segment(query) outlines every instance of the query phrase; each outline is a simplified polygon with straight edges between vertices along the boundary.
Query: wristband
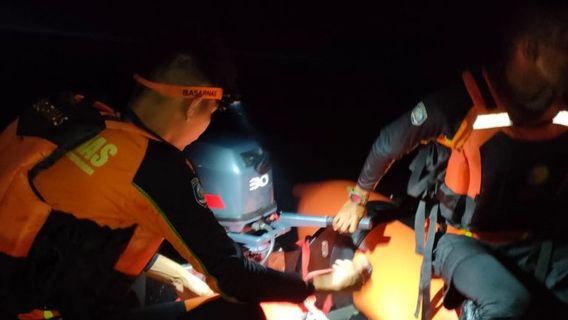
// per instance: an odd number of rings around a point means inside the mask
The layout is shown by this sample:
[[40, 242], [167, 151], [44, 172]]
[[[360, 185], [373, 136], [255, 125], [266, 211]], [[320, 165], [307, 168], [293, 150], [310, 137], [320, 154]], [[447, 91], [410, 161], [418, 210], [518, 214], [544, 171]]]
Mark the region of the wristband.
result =
[[349, 187], [348, 190], [348, 196], [351, 202], [355, 203], [360, 206], [365, 206], [367, 202], [367, 200], [366, 196], [365, 196], [359, 192], [356, 191], [354, 187]]

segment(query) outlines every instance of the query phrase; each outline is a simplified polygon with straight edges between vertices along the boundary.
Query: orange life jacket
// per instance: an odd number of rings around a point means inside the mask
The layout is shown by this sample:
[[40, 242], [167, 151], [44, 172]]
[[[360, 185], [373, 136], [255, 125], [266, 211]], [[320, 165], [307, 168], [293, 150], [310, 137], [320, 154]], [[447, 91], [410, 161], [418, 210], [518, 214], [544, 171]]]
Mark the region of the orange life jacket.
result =
[[[11, 226], [3, 230], [0, 242], [0, 252], [13, 257], [26, 257], [39, 232], [53, 209], [73, 214], [76, 219], [89, 219], [109, 228], [129, 228], [135, 224], [137, 220], [124, 215], [135, 212], [142, 215], [141, 210], [156, 213], [154, 209], [146, 208], [140, 203], [145, 201], [139, 198], [133, 205], [124, 200], [133, 198], [136, 193], [131, 188], [122, 191], [126, 179], [137, 170], [136, 160], [142, 158], [146, 140], [155, 138], [145, 131], [111, 116], [108, 112], [101, 112], [97, 129], [83, 136], [76, 135], [73, 142], [64, 141], [58, 145], [51, 140], [34, 134], [25, 132], [21, 125], [22, 117], [11, 124], [0, 137], [0, 149], [5, 156], [0, 161], [0, 196], [2, 203], [0, 210], [0, 225]], [[163, 239], [158, 232], [137, 228], [115, 266], [116, 270], [125, 274], [134, 276], [138, 275], [157, 250]], [[107, 162], [112, 166], [123, 166], [123, 176], [118, 176], [115, 171], [105, 175]], [[106, 202], [96, 201], [98, 197], [110, 197], [119, 199], [114, 203], [114, 207], [100, 207]], [[87, 123], [77, 124], [77, 131], [86, 131]], [[75, 199], [66, 199], [68, 194], [76, 195]], [[118, 152], [122, 153], [120, 157], [113, 158]], [[93, 190], [99, 191], [95, 195], [91, 194]], [[68, 193], [70, 188], [77, 191]], [[93, 118], [93, 112], [87, 111]], [[61, 133], [69, 129], [62, 128]], [[65, 143], [72, 143], [71, 148]], [[104, 188], [97, 187], [104, 184]], [[65, 154], [54, 155], [61, 152]]]
[[[206, 273], [197, 260], [179, 238], [175, 230], [171, 228], [155, 203], [133, 184], [133, 179], [144, 157], [149, 141], [158, 139], [150, 133], [118, 118], [116, 113], [100, 103], [95, 103], [96, 109], [82, 102], [52, 103], [46, 100], [38, 103], [8, 126], [0, 136], [0, 212], [0, 301], [0, 311], [4, 305], [15, 314], [45, 306], [50, 309], [50, 299], [63, 299], [58, 290], [73, 291], [78, 297], [84, 293], [88, 304], [93, 295], [110, 300], [124, 300], [133, 278], [138, 276], [156, 253], [166, 235], [172, 244], [199, 272]], [[210, 286], [216, 290], [216, 284], [210, 280]]]
[[[473, 102], [472, 106], [451, 139], [445, 136], [439, 136], [436, 143], [450, 149], [449, 159], [438, 159], [443, 162], [447, 160], [443, 180], [437, 188], [435, 197], [440, 201], [440, 213], [451, 225], [471, 231], [499, 231], [519, 229], [530, 229], [536, 226], [534, 222], [535, 212], [546, 212], [551, 219], [553, 215], [559, 215], [558, 208], [562, 207], [568, 195], [568, 167], [565, 162], [568, 158], [568, 123], [565, 119], [568, 115], [561, 105], [552, 106], [542, 117], [543, 125], [535, 127], [520, 127], [512, 124], [507, 114], [505, 106], [485, 72], [481, 78], [474, 79], [471, 72], [467, 71], [462, 74], [465, 86]], [[543, 224], [551, 222], [546, 220]]]

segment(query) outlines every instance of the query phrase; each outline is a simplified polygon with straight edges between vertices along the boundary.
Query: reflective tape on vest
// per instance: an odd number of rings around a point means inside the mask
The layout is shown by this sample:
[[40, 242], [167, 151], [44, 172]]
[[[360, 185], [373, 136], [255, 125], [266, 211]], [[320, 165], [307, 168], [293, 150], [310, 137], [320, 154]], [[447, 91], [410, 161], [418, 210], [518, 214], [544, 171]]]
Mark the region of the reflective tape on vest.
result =
[[509, 117], [508, 113], [505, 112], [501, 113], [481, 115], [478, 115], [473, 125], [473, 130], [488, 129], [513, 126]]
[[568, 126], [568, 111], [559, 111], [555, 117], [553, 118], [552, 123], [565, 126]]

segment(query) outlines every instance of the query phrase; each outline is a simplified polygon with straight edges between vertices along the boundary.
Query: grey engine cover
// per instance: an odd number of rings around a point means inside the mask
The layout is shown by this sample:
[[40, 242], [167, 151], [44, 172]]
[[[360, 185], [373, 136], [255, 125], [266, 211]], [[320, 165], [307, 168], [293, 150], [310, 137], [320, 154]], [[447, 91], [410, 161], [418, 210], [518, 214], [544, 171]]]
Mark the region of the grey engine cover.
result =
[[211, 208], [217, 219], [229, 231], [240, 232], [245, 225], [275, 212], [277, 207], [274, 198], [271, 169], [268, 155], [255, 140], [244, 137], [217, 136], [201, 139], [192, 144], [186, 151], [189, 156], [200, 179], [205, 193], [220, 196], [225, 207], [221, 209]]

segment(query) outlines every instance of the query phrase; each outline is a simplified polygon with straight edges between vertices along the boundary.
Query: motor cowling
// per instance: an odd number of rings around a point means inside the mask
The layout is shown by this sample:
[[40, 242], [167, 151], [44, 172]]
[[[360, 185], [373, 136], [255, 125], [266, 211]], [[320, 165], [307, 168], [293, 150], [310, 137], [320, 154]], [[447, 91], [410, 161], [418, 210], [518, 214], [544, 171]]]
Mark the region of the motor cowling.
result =
[[244, 136], [228, 136], [208, 136], [198, 140], [190, 146], [185, 151], [192, 163], [201, 181], [210, 208], [221, 225], [231, 232], [241, 232], [246, 225], [276, 212], [277, 207], [274, 197], [274, 190], [272, 180], [272, 173], [269, 156], [255, 140]]

